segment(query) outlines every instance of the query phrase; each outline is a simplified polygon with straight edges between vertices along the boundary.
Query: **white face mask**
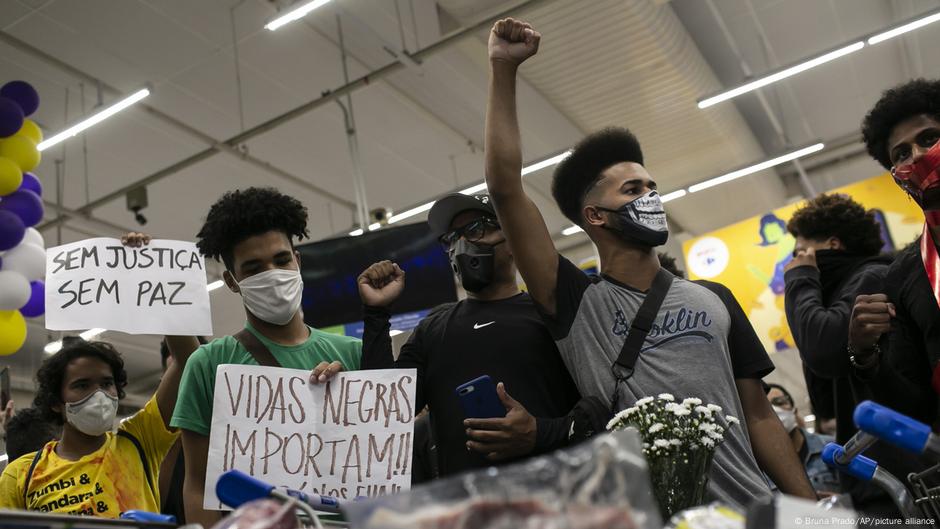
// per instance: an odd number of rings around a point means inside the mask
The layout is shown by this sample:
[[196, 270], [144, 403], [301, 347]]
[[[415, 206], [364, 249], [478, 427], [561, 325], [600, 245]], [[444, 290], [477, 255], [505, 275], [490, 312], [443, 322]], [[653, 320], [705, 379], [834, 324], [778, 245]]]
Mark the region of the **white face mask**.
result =
[[92, 394], [79, 401], [65, 404], [67, 421], [78, 430], [89, 436], [99, 436], [113, 429], [118, 407], [118, 399], [99, 389]]
[[796, 428], [797, 424], [795, 412], [794, 410], [787, 410], [777, 406], [773, 406], [773, 408], [788, 434]]
[[303, 283], [300, 272], [296, 270], [272, 269], [247, 278], [238, 283], [243, 302], [249, 311], [261, 320], [276, 325], [285, 325], [290, 322], [301, 306]]

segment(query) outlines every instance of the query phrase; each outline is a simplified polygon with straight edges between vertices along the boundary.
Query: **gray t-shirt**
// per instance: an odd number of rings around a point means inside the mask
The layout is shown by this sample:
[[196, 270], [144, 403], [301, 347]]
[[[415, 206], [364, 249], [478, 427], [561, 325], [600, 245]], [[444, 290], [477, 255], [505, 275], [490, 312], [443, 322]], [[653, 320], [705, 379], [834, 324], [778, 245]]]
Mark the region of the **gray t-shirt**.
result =
[[[717, 283], [688, 281], [675, 278], [642, 348], [633, 374], [620, 388], [616, 409], [624, 409], [643, 397], [669, 392], [678, 400], [691, 396], [719, 406], [742, 421], [741, 425], [731, 427], [716, 452], [709, 480], [709, 495], [714, 499], [745, 507], [752, 501], [770, 496], [770, 491], [754, 458], [735, 382], [735, 378], [761, 378], [773, 370], [773, 365], [741, 308], [727, 288]], [[618, 357], [633, 318], [646, 294], [606, 277], [589, 277], [569, 261], [560, 256], [556, 294], [556, 313], [554, 317], [542, 314], [582, 396], [596, 396], [610, 407], [616, 383], [610, 368]]]

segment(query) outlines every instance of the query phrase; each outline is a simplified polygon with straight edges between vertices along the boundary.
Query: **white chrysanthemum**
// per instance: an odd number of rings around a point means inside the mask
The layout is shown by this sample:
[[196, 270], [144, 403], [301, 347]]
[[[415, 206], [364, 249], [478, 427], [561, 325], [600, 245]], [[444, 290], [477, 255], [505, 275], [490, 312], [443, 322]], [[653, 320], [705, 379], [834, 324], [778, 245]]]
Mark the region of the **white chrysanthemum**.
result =
[[663, 430], [665, 427], [665, 425], [661, 423], [655, 423], [648, 429], [648, 433], [653, 434]]
[[722, 433], [718, 431], [708, 431], [710, 432], [706, 432], [707, 436], [712, 439], [716, 441], [720, 441], [724, 438], [723, 437]]
[[740, 422], [736, 417], [729, 415], [728, 414], [725, 418], [730, 425], [736, 425], [740, 424]]
[[661, 439], [658, 439], [654, 441], [654, 446], [660, 448], [668, 448], [670, 445], [669, 441]]
[[682, 401], [682, 405], [689, 407], [691, 407], [698, 406], [702, 404], [702, 402], [699, 398], [689, 397], [691, 398], [687, 398]]
[[636, 407], [640, 407], [645, 405], [653, 401], [655, 399], [652, 397], [646, 397], [639, 399], [635, 404]]
[[718, 426], [713, 423], [701, 423], [699, 426], [699, 430], [706, 432], [714, 431], [717, 427]]
[[704, 406], [699, 405], [694, 408], [696, 412], [710, 417], [713, 412], [710, 409]]
[[681, 407], [680, 405], [674, 402], [670, 402], [666, 404], [665, 404], [663, 408], [665, 411], [670, 412], [674, 411], [676, 409]]
[[619, 425], [621, 420], [619, 416], [616, 416], [613, 418], [607, 423], [606, 428], [608, 430], [612, 430], [617, 426]]
[[638, 407], [630, 407], [618, 412], [617, 417], [624, 419], [628, 418], [630, 415], [638, 411]]
[[722, 411], [722, 407], [714, 404], [709, 404], [708, 403], [707, 408], [713, 412], [720, 412]]
[[670, 401], [674, 401], [675, 399], [673, 395], [668, 393], [662, 393], [658, 395], [658, 399]]
[[711, 439], [707, 437], [703, 437], [700, 441], [705, 447], [710, 448], [714, 447], [715, 446], [715, 442]]
[[671, 445], [676, 446], [680, 446], [682, 445], [682, 441], [678, 439], [670, 439], [669, 442]]
[[677, 405], [672, 411], [675, 415], [680, 417], [682, 416], [686, 416], [691, 414], [690, 410], [684, 407]]

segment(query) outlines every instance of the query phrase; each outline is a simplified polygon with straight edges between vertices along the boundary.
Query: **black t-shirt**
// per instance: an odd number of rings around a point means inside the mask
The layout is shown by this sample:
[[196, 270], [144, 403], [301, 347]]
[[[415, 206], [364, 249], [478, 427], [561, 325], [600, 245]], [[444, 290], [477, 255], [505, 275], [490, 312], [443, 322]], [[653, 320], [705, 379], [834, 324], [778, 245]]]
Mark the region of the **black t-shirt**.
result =
[[433, 431], [438, 451], [439, 469], [442, 476], [491, 465], [482, 455], [467, 450], [463, 411], [455, 391], [458, 386], [483, 375], [488, 375], [494, 383], [503, 382], [508, 394], [521, 403], [539, 421], [535, 453], [545, 452], [563, 445], [567, 435], [564, 418], [580, 399], [579, 395], [555, 344], [541, 320], [530, 297], [525, 293], [511, 298], [488, 302], [469, 299], [437, 308], [422, 321], [402, 349], [397, 361], [392, 362], [391, 346], [388, 337], [388, 312], [381, 309], [366, 307], [363, 342], [362, 369], [416, 368], [418, 372], [417, 391], [417, 410], [429, 405]]

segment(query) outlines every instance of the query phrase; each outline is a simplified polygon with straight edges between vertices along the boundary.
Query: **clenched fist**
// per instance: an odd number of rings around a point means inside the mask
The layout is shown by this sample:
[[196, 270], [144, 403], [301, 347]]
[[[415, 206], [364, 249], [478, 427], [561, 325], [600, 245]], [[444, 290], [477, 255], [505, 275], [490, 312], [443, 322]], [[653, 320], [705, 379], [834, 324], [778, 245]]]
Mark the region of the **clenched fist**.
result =
[[396, 264], [390, 261], [386, 260], [374, 264], [367, 268], [358, 278], [358, 286], [360, 297], [364, 304], [368, 306], [381, 307], [388, 306], [398, 298], [404, 289], [405, 272]]
[[530, 24], [510, 18], [506, 18], [495, 23], [490, 33], [488, 45], [489, 60], [496, 62], [503, 62], [518, 65], [537, 53], [541, 35], [533, 29]]
[[859, 350], [865, 350], [872, 349], [882, 335], [890, 330], [892, 318], [896, 316], [894, 305], [888, 301], [888, 297], [884, 294], [874, 294], [870, 295], [858, 295], [851, 316], [849, 331], [849, 344]]

